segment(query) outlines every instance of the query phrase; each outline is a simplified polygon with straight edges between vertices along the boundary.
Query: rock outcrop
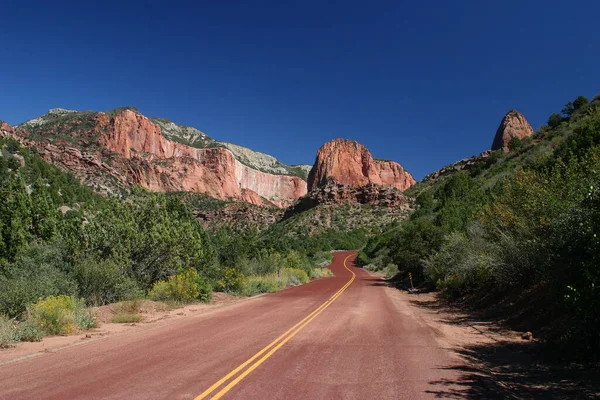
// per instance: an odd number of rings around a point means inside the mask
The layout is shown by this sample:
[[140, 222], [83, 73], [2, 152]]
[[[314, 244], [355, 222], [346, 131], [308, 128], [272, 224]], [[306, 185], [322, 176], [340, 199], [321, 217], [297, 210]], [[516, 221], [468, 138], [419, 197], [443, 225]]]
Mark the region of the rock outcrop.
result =
[[478, 155], [463, 159], [451, 164], [444, 167], [439, 170], [433, 172], [424, 177], [421, 182], [427, 182], [438, 178], [445, 175], [460, 171], [468, 171], [486, 161], [490, 155], [492, 151], [491, 150], [487, 150]]
[[342, 184], [331, 181], [325, 185], [317, 188], [301, 198], [285, 211], [284, 219], [318, 206], [323, 205], [367, 205], [373, 207], [381, 207], [387, 209], [393, 209], [397, 211], [406, 211], [412, 203], [413, 199], [406, 196], [400, 192], [397, 188], [390, 186], [379, 185], [371, 183], [361, 186], [355, 186], [347, 184]]
[[354, 141], [342, 139], [336, 139], [323, 145], [318, 151], [315, 163], [309, 174], [308, 181], [308, 190], [311, 191], [332, 181], [357, 187], [363, 186], [370, 183], [381, 185], [392, 186], [400, 190], [404, 190], [415, 184], [414, 178], [398, 163], [391, 161], [375, 160], [367, 148]]
[[522, 114], [515, 110], [511, 110], [503, 118], [498, 128], [492, 144], [491, 150], [497, 150], [502, 149], [506, 152], [509, 152], [508, 144], [512, 138], [522, 139], [531, 136], [534, 132], [533, 128]]
[[258, 207], [248, 203], [238, 202], [230, 203], [223, 207], [219, 207], [211, 209], [195, 209], [193, 212], [197, 219], [206, 226], [225, 226], [237, 228], [244, 228], [253, 227], [259, 230], [264, 230], [281, 218], [283, 214], [283, 210], [279, 208]]
[[[305, 181], [295, 176], [269, 174], [249, 167], [236, 159], [230, 150], [223, 147], [197, 148], [168, 140], [162, 135], [160, 126], [144, 116], [126, 108], [112, 117], [105, 113], [68, 113], [68, 120], [63, 112], [58, 116], [48, 116], [36, 119], [36, 125], [23, 124], [18, 131], [5, 129], [6, 134], [14, 137], [28, 147], [35, 147], [46, 160], [72, 172], [85, 182], [105, 187], [110, 191], [111, 182], [97, 178], [98, 172], [102, 172], [121, 186], [139, 185], [153, 191], [188, 191], [202, 193], [221, 199], [231, 199], [269, 205], [286, 206], [307, 193], [307, 186]], [[48, 118], [62, 118], [59, 124], [48, 123]], [[35, 135], [29, 133], [29, 129], [35, 129]]]

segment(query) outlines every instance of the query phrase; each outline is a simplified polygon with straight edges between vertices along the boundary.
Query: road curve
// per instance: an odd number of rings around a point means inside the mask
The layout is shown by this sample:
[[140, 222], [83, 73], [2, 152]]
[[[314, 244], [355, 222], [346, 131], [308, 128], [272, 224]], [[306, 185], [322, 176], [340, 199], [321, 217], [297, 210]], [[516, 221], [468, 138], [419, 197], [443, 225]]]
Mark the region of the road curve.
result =
[[72, 347], [38, 357], [0, 366], [0, 399], [194, 399], [199, 398], [250, 399], [416, 399], [433, 397], [433, 382], [452, 381], [451, 372], [443, 367], [453, 364], [449, 354], [438, 345], [433, 331], [400, 306], [382, 280], [354, 266], [355, 252], [336, 252], [331, 267], [336, 276], [218, 309], [209, 313], [155, 328]]

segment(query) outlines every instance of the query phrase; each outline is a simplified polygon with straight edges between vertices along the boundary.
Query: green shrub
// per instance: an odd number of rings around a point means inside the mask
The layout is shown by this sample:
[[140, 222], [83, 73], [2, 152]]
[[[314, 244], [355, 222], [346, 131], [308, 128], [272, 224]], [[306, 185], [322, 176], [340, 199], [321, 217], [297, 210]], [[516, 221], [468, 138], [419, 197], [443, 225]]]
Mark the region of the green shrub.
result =
[[322, 267], [311, 268], [311, 273], [310, 278], [313, 279], [320, 279], [318, 278], [333, 276], [333, 272], [328, 268]]
[[17, 329], [13, 320], [3, 315], [0, 315], [0, 349], [10, 347], [14, 342], [18, 341]]
[[324, 266], [328, 265], [332, 262], [333, 256], [331, 252], [332, 251], [317, 251], [312, 258], [315, 265]]
[[510, 151], [514, 151], [523, 147], [523, 142], [520, 138], [516, 137], [513, 137], [508, 143], [508, 147]]
[[70, 295], [76, 293], [76, 284], [64, 271], [67, 267], [60, 244], [42, 244], [34, 243], [14, 262], [7, 265], [4, 274], [0, 274], [0, 313], [4, 313], [11, 317], [20, 317], [25, 310], [27, 305], [35, 302], [41, 298], [63, 294]]
[[244, 283], [244, 275], [239, 269], [231, 268], [227, 268], [224, 272], [223, 277], [215, 282], [215, 291], [225, 292], [238, 293], [242, 290]]
[[17, 327], [17, 334], [19, 341], [30, 342], [37, 342], [41, 341], [44, 335], [44, 331], [43, 333], [34, 321], [27, 320], [26, 321], [19, 323]]
[[301, 285], [310, 281], [308, 274], [304, 270], [296, 268], [287, 268], [282, 271], [285, 276], [284, 280], [287, 280], [287, 286], [294, 286]]
[[284, 287], [283, 281], [279, 280], [276, 275], [270, 275], [268, 276], [256, 276], [247, 278], [244, 282], [243, 287], [241, 293], [246, 296], [250, 296], [263, 293], [270, 293], [278, 291]]
[[115, 261], [101, 261], [87, 258], [77, 262], [74, 267], [74, 273], [73, 275], [78, 286], [78, 294], [85, 299], [88, 304], [95, 306], [103, 305], [116, 302], [122, 299], [139, 296], [139, 290], [136, 282], [125, 274]]
[[489, 281], [500, 267], [501, 263], [498, 251], [499, 247], [490, 242], [480, 224], [472, 224], [466, 233], [458, 232], [453, 232], [445, 238], [445, 242], [441, 249], [424, 261], [424, 272], [427, 282], [432, 286], [434, 285], [447, 296], [452, 297], [473, 289]]
[[79, 327], [85, 330], [90, 329], [97, 327], [97, 318], [95, 314], [90, 310], [80, 310], [75, 313], [75, 324]]
[[160, 281], [155, 283], [149, 294], [153, 300], [161, 301], [170, 300], [182, 303], [190, 303], [196, 301], [209, 302], [212, 296], [212, 292], [211, 288], [195, 269], [188, 269], [186, 272], [169, 277], [167, 281]]

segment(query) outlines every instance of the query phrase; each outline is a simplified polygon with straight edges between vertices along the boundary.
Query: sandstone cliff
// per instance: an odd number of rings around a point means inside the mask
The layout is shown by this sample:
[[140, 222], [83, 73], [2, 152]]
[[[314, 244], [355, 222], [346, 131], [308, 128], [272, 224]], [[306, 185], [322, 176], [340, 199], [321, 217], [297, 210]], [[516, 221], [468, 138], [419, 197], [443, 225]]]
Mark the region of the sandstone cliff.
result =
[[511, 110], [503, 118], [498, 128], [492, 144], [491, 150], [503, 149], [506, 153], [509, 151], [508, 144], [512, 138], [522, 139], [526, 137], [530, 136], [535, 132], [527, 120], [522, 114], [515, 110]]
[[392, 186], [400, 190], [404, 190], [415, 184], [414, 178], [398, 162], [375, 160], [367, 148], [357, 142], [343, 139], [336, 139], [323, 145], [318, 151], [315, 163], [309, 174], [308, 181], [308, 190], [312, 191], [332, 180], [339, 183], [354, 186], [363, 186], [370, 183], [381, 185]]
[[[238, 161], [230, 150], [222, 147], [198, 148], [168, 140], [161, 134], [161, 126], [142, 115], [130, 110], [122, 110], [112, 117], [105, 113], [77, 113], [65, 110], [58, 113], [48, 114], [20, 126], [18, 130], [4, 129], [5, 134], [14, 137], [29, 147], [35, 147], [45, 159], [73, 173], [84, 181], [109, 190], [113, 182], [125, 186], [139, 185], [153, 191], [189, 191], [207, 194], [215, 198], [245, 201], [255, 204], [274, 204], [283, 208], [308, 192], [306, 182], [297, 176], [275, 175], [256, 170]], [[97, 177], [98, 172], [108, 175], [110, 182]]]

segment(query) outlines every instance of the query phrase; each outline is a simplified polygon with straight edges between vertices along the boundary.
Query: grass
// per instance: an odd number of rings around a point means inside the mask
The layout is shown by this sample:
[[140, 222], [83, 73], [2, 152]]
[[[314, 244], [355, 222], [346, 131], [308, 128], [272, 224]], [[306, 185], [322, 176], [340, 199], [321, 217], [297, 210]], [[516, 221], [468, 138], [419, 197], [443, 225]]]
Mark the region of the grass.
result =
[[112, 319], [112, 323], [130, 323], [141, 322], [144, 318], [139, 314], [141, 310], [141, 300], [132, 300], [130, 301], [124, 301], [116, 304], [114, 310], [115, 314]]
[[119, 303], [115, 306], [115, 310], [118, 315], [120, 313], [125, 314], [136, 314], [140, 312], [141, 310], [141, 300], [137, 300], [124, 301]]
[[113, 316], [112, 321], [114, 323], [133, 323], [140, 322], [144, 319], [143, 318], [140, 314], [123, 312], [122, 313], [118, 313]]
[[259, 276], [252, 276], [245, 279], [243, 283], [241, 293], [246, 296], [251, 296], [263, 293], [272, 293], [291, 286], [295, 286], [308, 283], [310, 279], [307, 273], [303, 270], [295, 268], [284, 268], [278, 273]]

